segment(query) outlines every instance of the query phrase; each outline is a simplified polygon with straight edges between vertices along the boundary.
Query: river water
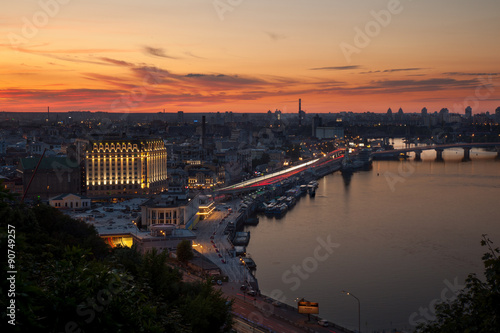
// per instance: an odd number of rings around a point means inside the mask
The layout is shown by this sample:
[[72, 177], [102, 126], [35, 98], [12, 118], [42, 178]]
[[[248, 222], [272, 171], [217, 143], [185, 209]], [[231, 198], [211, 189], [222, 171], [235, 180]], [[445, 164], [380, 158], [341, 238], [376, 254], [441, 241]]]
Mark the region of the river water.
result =
[[251, 239], [247, 251], [257, 263], [257, 276], [261, 292], [294, 306], [296, 297], [319, 303], [321, 317], [353, 330], [358, 329], [358, 304], [356, 299], [341, 292], [347, 290], [360, 300], [361, 314], [361, 332], [369, 332], [396, 329], [407, 332], [413, 331], [417, 323], [427, 318], [433, 318], [432, 307], [437, 300], [453, 298], [469, 273], [477, 273], [482, 277], [483, 267], [481, 257], [486, 251], [480, 244], [482, 234], [487, 234], [496, 247], [500, 245], [500, 161], [495, 159], [496, 153], [471, 150], [471, 161], [462, 163], [463, 149], [443, 151], [444, 162], [435, 162], [435, 151], [423, 152], [421, 162], [405, 161], [374, 161], [372, 170], [354, 173], [350, 179], [344, 178], [339, 171], [320, 179], [315, 198], [304, 196], [283, 218], [260, 216], [259, 226], [245, 228], [251, 232]]

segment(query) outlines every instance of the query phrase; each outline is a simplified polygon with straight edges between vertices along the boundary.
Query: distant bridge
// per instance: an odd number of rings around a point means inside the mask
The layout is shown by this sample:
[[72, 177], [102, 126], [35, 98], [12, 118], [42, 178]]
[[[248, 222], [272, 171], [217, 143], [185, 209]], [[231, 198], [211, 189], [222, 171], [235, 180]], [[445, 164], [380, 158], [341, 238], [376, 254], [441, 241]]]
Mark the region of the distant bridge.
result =
[[500, 142], [487, 142], [485, 143], [462, 143], [446, 144], [436, 145], [418, 146], [407, 148], [398, 149], [373, 152], [372, 155], [373, 157], [380, 156], [391, 156], [396, 157], [402, 154], [405, 154], [409, 152], [415, 152], [415, 160], [421, 160], [421, 153], [425, 150], [436, 150], [436, 160], [442, 160], [442, 154], [444, 149], [457, 148], [462, 148], [464, 151], [464, 160], [470, 160], [470, 150], [473, 148], [486, 148], [495, 147], [497, 151], [498, 157], [500, 157]]

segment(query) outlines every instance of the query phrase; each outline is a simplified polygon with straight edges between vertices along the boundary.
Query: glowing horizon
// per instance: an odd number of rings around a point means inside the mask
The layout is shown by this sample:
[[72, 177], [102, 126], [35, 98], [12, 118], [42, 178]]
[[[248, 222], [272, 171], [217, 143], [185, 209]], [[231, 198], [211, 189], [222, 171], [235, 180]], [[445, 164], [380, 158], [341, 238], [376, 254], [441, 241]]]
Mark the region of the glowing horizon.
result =
[[295, 0], [269, 2], [261, 0], [184, 0], [180, 2], [152, 0], [109, 1], [104, 4], [95, 0], [30, 0], [8, 5], [2, 16], [0, 51], [0, 111], [45, 112], [48, 105], [53, 112], [79, 111], [130, 112], [226, 112], [265, 112], [278, 109], [285, 113], [297, 113], [299, 97], [306, 113], [321, 113], [347, 111], [380, 113], [401, 108], [407, 113], [418, 112], [426, 106], [430, 113], [444, 108], [463, 114], [466, 106], [471, 105], [474, 113], [493, 111], [500, 106], [500, 44], [494, 42], [500, 29], [500, 3], [496, 1], [443, 0], [436, 3], [429, 0], [367, 0], [354, 3], [322, 0], [311, 2]]

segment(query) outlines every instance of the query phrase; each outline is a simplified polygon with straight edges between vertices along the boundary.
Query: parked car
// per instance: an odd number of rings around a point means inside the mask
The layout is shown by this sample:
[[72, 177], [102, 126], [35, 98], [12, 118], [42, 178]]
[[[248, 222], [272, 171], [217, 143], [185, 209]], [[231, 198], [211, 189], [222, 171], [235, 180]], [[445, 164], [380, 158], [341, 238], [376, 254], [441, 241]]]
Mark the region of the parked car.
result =
[[256, 294], [256, 292], [254, 290], [250, 289], [246, 291], [247, 294], [251, 296], [255, 296]]
[[326, 320], [322, 319], [318, 321], [318, 323], [320, 326], [327, 327], [329, 326], [329, 322]]
[[220, 285], [222, 285], [222, 281], [221, 280], [217, 280], [217, 284]]
[[247, 288], [247, 286], [245, 285], [241, 285], [240, 288], [240, 290], [245, 291]]

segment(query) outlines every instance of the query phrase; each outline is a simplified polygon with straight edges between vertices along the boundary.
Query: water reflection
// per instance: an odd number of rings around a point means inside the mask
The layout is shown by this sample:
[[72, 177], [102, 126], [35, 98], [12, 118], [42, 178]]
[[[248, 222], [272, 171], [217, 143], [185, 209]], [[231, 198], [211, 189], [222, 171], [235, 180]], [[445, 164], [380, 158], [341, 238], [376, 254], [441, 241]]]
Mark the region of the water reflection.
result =
[[[438, 298], [444, 286], [443, 281], [463, 281], [469, 273], [482, 273], [482, 249], [479, 244], [481, 234], [486, 233], [500, 243], [500, 225], [496, 222], [500, 212], [498, 197], [500, 186], [500, 172], [499, 163], [492, 154], [471, 153], [472, 161], [463, 163], [461, 152], [443, 152], [445, 163], [434, 163], [435, 152], [422, 153], [423, 162], [403, 161], [375, 161], [372, 171], [328, 175], [321, 180], [316, 199], [305, 195], [277, 224], [275, 219], [263, 216], [257, 228], [252, 228], [252, 236], [248, 249], [259, 267], [257, 275], [262, 293], [267, 294], [274, 290], [281, 290], [289, 301], [301, 296], [320, 303], [320, 316], [352, 329], [357, 329], [357, 309], [350, 308], [338, 294], [339, 289], [354, 290], [363, 303], [363, 315], [362, 331], [397, 329], [411, 331], [415, 328], [409, 322], [410, 315]], [[331, 235], [332, 242], [340, 244], [328, 259], [307, 272], [308, 278], [301, 280], [300, 288], [292, 291], [284, 273], [294, 267], [302, 267], [317, 245], [317, 236]], [[391, 188], [385, 173], [400, 174], [403, 180]]]

